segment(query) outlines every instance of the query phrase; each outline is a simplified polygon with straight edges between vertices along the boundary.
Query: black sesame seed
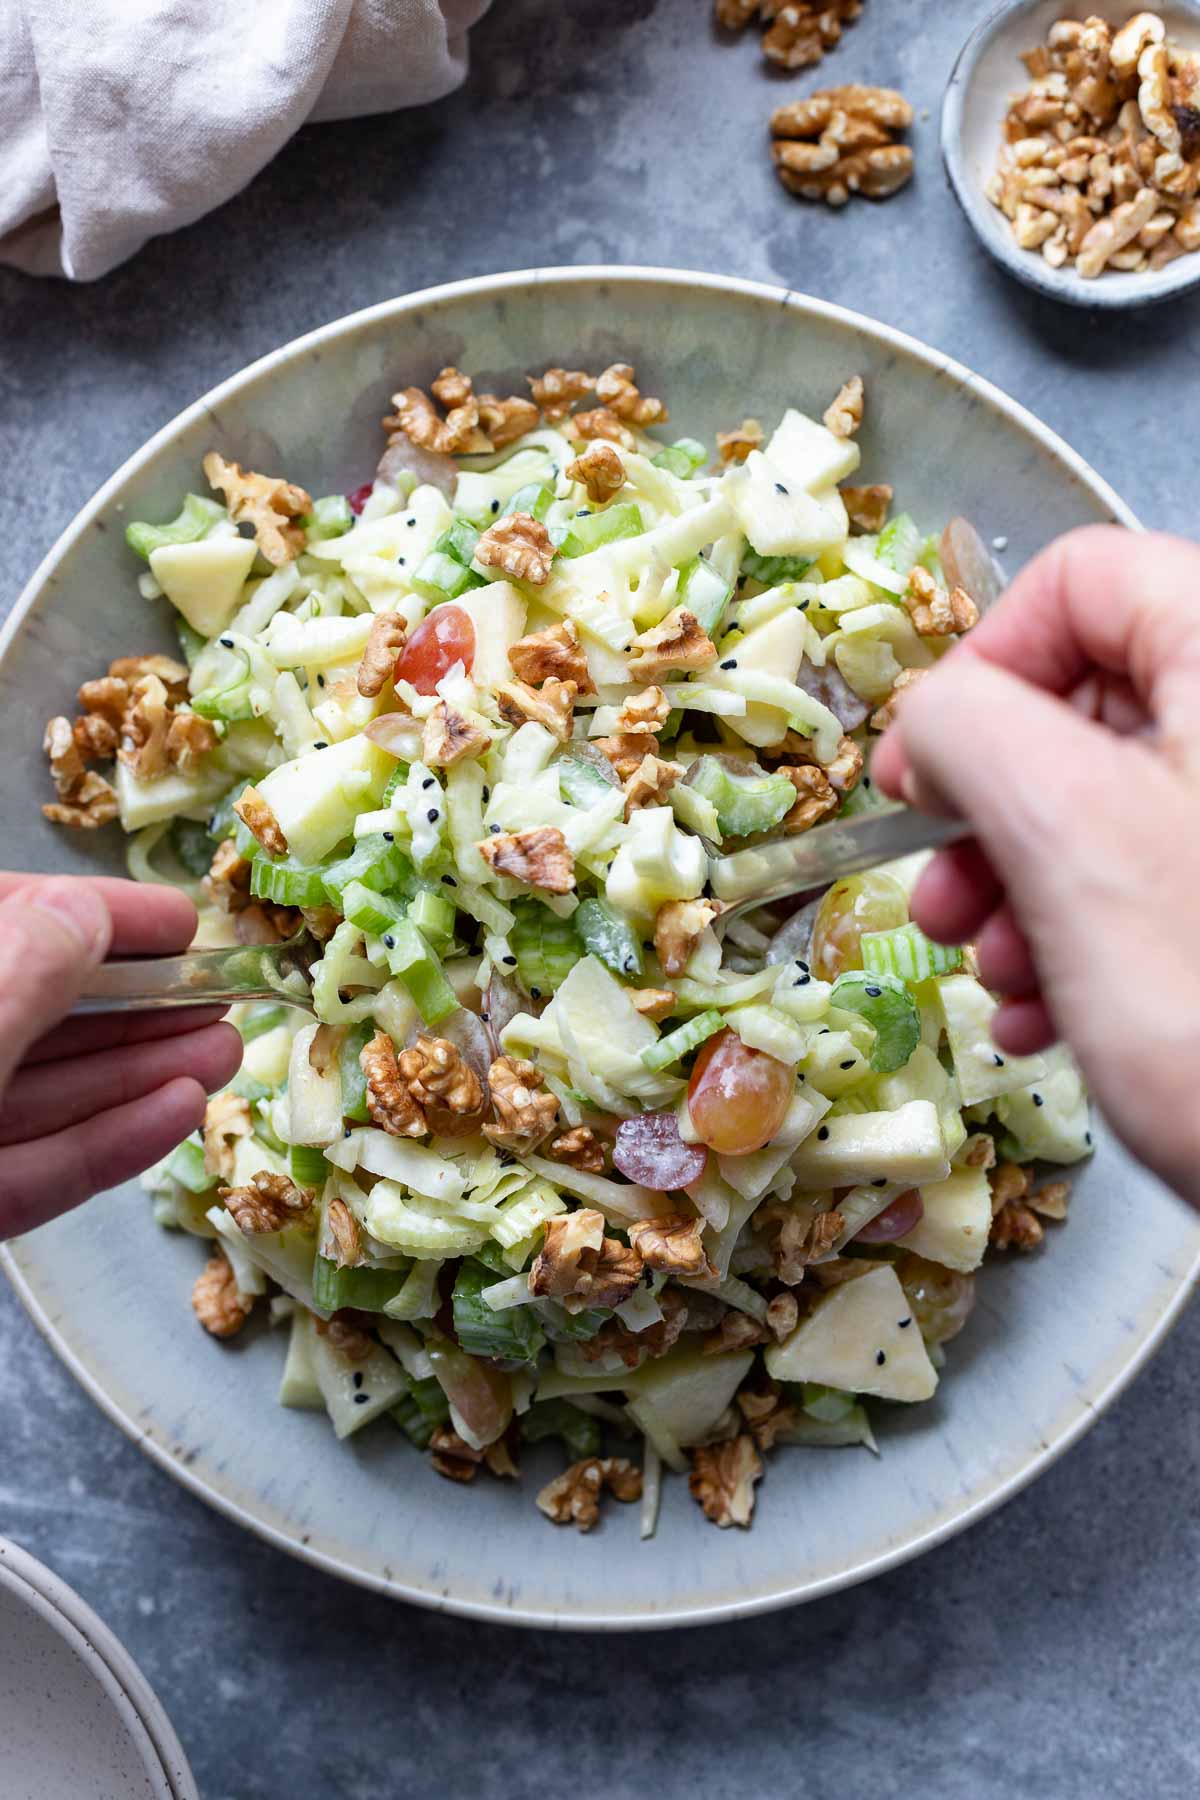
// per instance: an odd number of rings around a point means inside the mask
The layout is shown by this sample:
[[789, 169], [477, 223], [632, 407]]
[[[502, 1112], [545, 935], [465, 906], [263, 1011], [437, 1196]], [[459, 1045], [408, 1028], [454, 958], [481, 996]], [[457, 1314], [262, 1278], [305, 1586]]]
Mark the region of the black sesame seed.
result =
[[1032, 1096], [1033, 1104], [1038, 1107], [1042, 1107], [1044, 1104], [1044, 1098], [1040, 1094], [1034, 1093]]
[[399, 566], [406, 566], [406, 558], [403, 556], [397, 556], [397, 562]]
[[799, 1081], [803, 1083], [806, 1082], [807, 1078], [803, 1072], [800, 1072], [798, 1076]]
[[382, 834], [386, 842], [394, 842], [394, 833], [390, 831], [386, 831]]
[[994, 1061], [996, 1067], [1004, 1067], [1004, 1058], [998, 1053], [994, 1053]]
[[487, 804], [490, 798], [490, 790], [488, 786], [484, 785], [481, 791], [481, 797], [484, 804]]
[[344, 1126], [343, 1133], [344, 1138], [349, 1138], [352, 1134], [350, 1126]]
[[818, 1035], [825, 1035], [829, 1034], [829, 1027], [821, 1027], [819, 1031]]
[[433, 824], [437, 822], [440, 815], [437, 807], [431, 807], [428, 811], [426, 816], [429, 823]]
[[370, 1398], [368, 1394], [360, 1392], [354, 1395], [354, 1404], [367, 1404]]
[[356, 1390], [362, 1387], [364, 1377], [362, 1371], [355, 1371], [353, 1375], [353, 1385]]
[[1093, 1133], [1089, 1130], [1085, 1132], [1085, 1143], [1089, 1146], [1091, 1146], [1093, 1142]]
[[828, 1127], [823, 1125], [819, 1128], [817, 1136], [820, 1141], [826, 1141], [830, 1136]]
[[802, 612], [804, 612], [808, 609], [810, 602], [807, 598], [800, 602], [798, 609]]
[[882, 1350], [877, 1351], [875, 1360], [877, 1365], [882, 1366], [886, 1361], [886, 1353]]
[[865, 986], [864, 992], [867, 997], [880, 997], [882, 994], [882, 989], [874, 985]]
[[324, 688], [326, 681], [324, 674], [319, 673], [317, 677], [317, 682], [319, 687]]
[[314, 744], [314, 749], [319, 750], [329, 747], [327, 740], [317, 740]]
[[395, 947], [395, 939], [393, 934], [389, 933], [384, 935], [383, 942], [385, 947], [391, 949]]
[[873, 1178], [872, 1185], [878, 1188], [886, 1187], [887, 1183], [887, 1178]]
[[516, 955], [508, 954], [502, 958], [502, 960], [506, 966], [515, 966], [517, 960], [515, 956]]
[[777, 492], [782, 495], [787, 496], [789, 492], [788, 488], [781, 482], [776, 481], [774, 485]]
[[454, 887], [457, 885], [455, 878], [451, 875], [447, 873], [442, 875], [441, 880], [444, 884]]
[[422, 791], [427, 790], [435, 785], [435, 777], [429, 776], [422, 781]]
[[488, 828], [490, 833], [499, 835], [501, 828], [498, 823], [491, 823]]
[[234, 642], [231, 636], [221, 637], [220, 642], [222, 646], [232, 648]]
[[497, 514], [500, 509], [500, 503], [498, 499], [493, 499], [491, 503], [490, 509], [493, 514]]
[[807, 974], [803, 974], [797, 977], [793, 985], [799, 987], [809, 984], [811, 980], [811, 976]]
[[591, 516], [590, 508], [582, 508], [577, 510], [576, 517], [582, 517]]
[[898, 1321], [898, 1329], [904, 1329], [912, 1325], [912, 1317], [910, 1316]]
[[406, 521], [407, 528], [414, 528], [417, 523], [415, 517], [409, 517]]
[[802, 959], [797, 959], [797, 965], [803, 972], [808, 973], [810, 972], [810, 965]]
[[737, 665], [736, 659], [732, 658], [721, 662], [720, 669], [727, 670], [735, 669]]
[[623, 964], [623, 970], [627, 973], [632, 974], [637, 972], [637, 963], [630, 957], [625, 960]]
[[851, 1058], [840, 1062], [839, 1066], [843, 1071], [851, 1069], [855, 1066], [855, 1059]]
[[482, 1010], [479, 1015], [480, 1020], [485, 1024], [489, 1022], [490, 1016], [489, 1012], [485, 1010]]
[[530, 988], [530, 997], [536, 1000], [541, 998], [541, 990], [535, 986]]
[[862, 776], [861, 785], [864, 789], [869, 789], [872, 784], [870, 776]]

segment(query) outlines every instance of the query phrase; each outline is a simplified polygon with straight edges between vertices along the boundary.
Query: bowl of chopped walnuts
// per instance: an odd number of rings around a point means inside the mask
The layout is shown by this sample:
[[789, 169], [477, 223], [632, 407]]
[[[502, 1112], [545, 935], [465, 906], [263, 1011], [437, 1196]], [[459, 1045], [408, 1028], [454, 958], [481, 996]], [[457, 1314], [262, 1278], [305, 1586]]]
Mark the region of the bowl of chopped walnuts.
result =
[[1200, 6], [1193, 0], [1171, 0], [1151, 10], [1134, 11], [1129, 0], [1096, 0], [1095, 8], [1052, 0], [1017, 0], [994, 11], [969, 37], [950, 78], [942, 111], [942, 150], [949, 180], [962, 209], [988, 252], [1016, 278], [1050, 297], [1073, 304], [1114, 309], [1154, 303], [1200, 285]]

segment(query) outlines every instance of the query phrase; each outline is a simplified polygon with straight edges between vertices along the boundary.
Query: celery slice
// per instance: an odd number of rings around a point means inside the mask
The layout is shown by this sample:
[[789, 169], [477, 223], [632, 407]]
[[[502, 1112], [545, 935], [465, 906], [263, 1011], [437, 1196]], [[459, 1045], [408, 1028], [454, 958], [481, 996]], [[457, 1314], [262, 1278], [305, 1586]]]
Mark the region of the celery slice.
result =
[[167, 1173], [190, 1193], [198, 1194], [207, 1192], [216, 1185], [217, 1177], [206, 1170], [203, 1147], [197, 1138], [188, 1138], [172, 1153], [166, 1164]]
[[721, 1013], [713, 1009], [700, 1013], [641, 1052], [640, 1059], [644, 1067], [655, 1072], [669, 1067], [724, 1027], [725, 1021]]
[[337, 494], [319, 498], [313, 502], [312, 511], [300, 520], [309, 541], [324, 541], [346, 534], [354, 525], [354, 516], [348, 500], [344, 495]]
[[459, 1003], [443, 972], [440, 961], [417, 928], [405, 917], [385, 937], [389, 953], [389, 967], [404, 985], [426, 1024], [433, 1024], [459, 1008]]
[[905, 1066], [920, 1040], [920, 1018], [917, 1006], [905, 983], [899, 976], [876, 969], [864, 971], [847, 971], [840, 976], [831, 989], [831, 1004], [859, 1014], [875, 1028], [876, 1038], [870, 1059], [872, 1071], [889, 1073]]
[[491, 1309], [482, 1298], [483, 1289], [494, 1284], [495, 1274], [482, 1263], [470, 1257], [462, 1263], [454, 1284], [452, 1303], [455, 1335], [461, 1348], [469, 1354], [527, 1363], [534, 1361], [546, 1341], [536, 1314], [527, 1306], [514, 1306], [498, 1312]]
[[572, 919], [561, 919], [536, 899], [522, 899], [513, 902], [515, 921], [509, 935], [509, 942], [516, 957], [520, 979], [533, 998], [544, 998], [554, 993], [583, 953]]
[[323, 870], [323, 883], [329, 903], [344, 913], [343, 893], [352, 882], [379, 893], [394, 888], [411, 875], [411, 863], [403, 851], [383, 834], [373, 834], [359, 840], [352, 853]]
[[928, 939], [913, 922], [886, 931], [865, 933], [861, 939], [861, 951], [864, 969], [876, 973], [889, 974], [911, 983], [954, 972], [962, 966], [963, 950], [961, 946], [943, 946]]
[[689, 771], [689, 786], [715, 807], [719, 827], [723, 836], [745, 836], [769, 830], [780, 821], [796, 802], [796, 790], [783, 773], [768, 774], [760, 770], [743, 776], [734, 774], [713, 756], [701, 756]]
[[323, 867], [302, 864], [290, 855], [276, 861], [260, 851], [251, 862], [251, 891], [254, 896], [280, 905], [314, 907], [325, 905], [326, 895]]
[[690, 480], [708, 459], [707, 449], [702, 443], [692, 438], [684, 437], [651, 457], [652, 465], [665, 471], [680, 480]]
[[701, 628], [710, 638], [714, 636], [733, 591], [732, 584], [728, 582], [701, 556], [695, 556], [680, 568], [677, 589], [677, 604], [683, 605], [693, 614]]
[[560, 1438], [572, 1460], [598, 1455], [601, 1447], [601, 1429], [598, 1421], [562, 1398], [538, 1401], [520, 1420], [520, 1435], [525, 1442], [536, 1443], [552, 1437]]
[[166, 545], [196, 542], [205, 536], [216, 523], [226, 518], [226, 508], [209, 498], [190, 493], [185, 496], [181, 511], [174, 520], [158, 527], [142, 521], [132, 521], [125, 527], [126, 544], [147, 563], [153, 551]]
[[747, 548], [742, 560], [740, 573], [742, 577], [752, 579], [769, 588], [786, 582], [799, 581], [813, 564], [813, 559], [800, 555], [763, 556]]
[[449, 1404], [439, 1383], [433, 1376], [420, 1380], [412, 1381], [409, 1394], [391, 1409], [391, 1415], [413, 1444], [420, 1449], [427, 1448], [435, 1430], [450, 1420]]
[[429, 889], [420, 889], [409, 904], [407, 915], [411, 922], [436, 949], [440, 950], [448, 944], [454, 932], [455, 918], [455, 907], [448, 899]]
[[407, 1270], [361, 1267], [340, 1267], [330, 1259], [318, 1254], [314, 1263], [312, 1285], [314, 1301], [321, 1311], [333, 1312], [345, 1307], [371, 1312], [379, 1312], [399, 1293], [407, 1278]]
[[628, 923], [602, 899], [591, 898], [582, 902], [571, 919], [579, 938], [588, 952], [598, 958], [613, 974], [640, 979], [644, 975], [645, 965], [641, 941]]
[[520, 487], [503, 507], [499, 516], [506, 517], [518, 513], [525, 513], [537, 520], [543, 521], [554, 499], [553, 485], [531, 482]]
[[288, 1153], [289, 1167], [292, 1179], [301, 1186], [308, 1188], [322, 1188], [329, 1175], [330, 1169], [322, 1150], [313, 1146], [292, 1145]]
[[582, 556], [610, 543], [641, 535], [645, 529], [642, 513], [636, 502], [619, 502], [600, 512], [587, 514], [574, 520], [560, 548], [561, 555], [566, 558]]
[[358, 1123], [367, 1123], [370, 1118], [367, 1096], [366, 1078], [361, 1066], [361, 1051], [374, 1034], [373, 1021], [362, 1021], [348, 1027], [339, 1047], [339, 1069], [341, 1084], [343, 1118]]
[[405, 916], [405, 910], [401, 903], [354, 880], [343, 889], [341, 904], [346, 919], [367, 935], [386, 939]]
[[856, 1405], [855, 1397], [852, 1393], [815, 1382], [804, 1382], [801, 1387], [801, 1402], [804, 1412], [810, 1417], [823, 1423], [832, 1424], [846, 1419]]

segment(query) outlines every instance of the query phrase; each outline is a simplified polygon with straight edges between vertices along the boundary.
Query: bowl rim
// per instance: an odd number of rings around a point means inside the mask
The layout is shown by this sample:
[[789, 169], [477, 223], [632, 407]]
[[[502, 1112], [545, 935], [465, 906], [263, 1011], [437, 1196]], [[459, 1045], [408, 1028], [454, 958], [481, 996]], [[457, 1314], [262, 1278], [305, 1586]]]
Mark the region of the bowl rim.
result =
[[[1041, 256], [1021, 249], [967, 168], [962, 124], [978, 63], [1007, 21], [1042, 4], [1044, 0], [1002, 0], [969, 33], [956, 58], [944, 92], [940, 120], [940, 149], [948, 183], [962, 213], [980, 244], [997, 264], [1025, 286], [1049, 299], [1074, 306], [1113, 312], [1140, 310], [1192, 291], [1200, 282], [1200, 252], [1192, 269], [1187, 255], [1161, 270], [1140, 275], [1113, 273], [1087, 281], [1071, 267], [1053, 270]], [[1200, 7], [1195, 0], [1174, 0], [1194, 12], [1200, 29]], [[1083, 12], [1093, 9], [1080, 1], [1075, 10]], [[1063, 0], [1063, 11], [1071, 11], [1070, 0]], [[1133, 6], [1115, 7], [1111, 10], [1133, 11]]]
[[[0, 1245], [0, 1266], [48, 1345], [98, 1407], [152, 1460], [192, 1494], [272, 1546], [354, 1584], [434, 1610], [493, 1623], [577, 1630], [663, 1629], [750, 1617], [830, 1594], [881, 1574], [943, 1543], [1014, 1496], [1076, 1442], [1142, 1369], [1179, 1317], [1200, 1276], [1200, 1238], [1190, 1262], [1173, 1280], [1164, 1303], [1116, 1369], [1093, 1394], [1082, 1390], [1064, 1407], [1064, 1421], [1022, 1466], [988, 1479], [967, 1505], [853, 1568], [725, 1599], [650, 1613], [564, 1613], [533, 1604], [515, 1605], [465, 1598], [356, 1566], [338, 1552], [290, 1534], [241, 1504], [159, 1440], [110, 1392], [48, 1314], [21, 1262], [20, 1240]], [[23, 589], [0, 635], [0, 663], [32, 609], [73, 547], [133, 477], [181, 432], [232, 394], [240, 394], [323, 345], [422, 308], [489, 294], [513, 295], [533, 285], [594, 289], [597, 284], [698, 288], [796, 310], [798, 317], [821, 317], [909, 358], [977, 396], [1056, 458], [1121, 524], [1142, 530], [1136, 515], [1084, 458], [1020, 403], [952, 357], [883, 322], [797, 290], [734, 276], [649, 266], [602, 264], [535, 268], [471, 277], [394, 297], [336, 319], [278, 347], [218, 384], [170, 420], [120, 466], [62, 532]]]
[[89, 1670], [121, 1715], [123, 1701], [141, 1727], [148, 1743], [137, 1742], [144, 1759], [151, 1748], [159, 1766], [146, 1762], [147, 1774], [161, 1775], [174, 1800], [199, 1800], [199, 1793], [187, 1757], [166, 1712], [148, 1680], [114, 1632], [60, 1576], [11, 1539], [0, 1537], [0, 1588], [4, 1588], [37, 1614]]

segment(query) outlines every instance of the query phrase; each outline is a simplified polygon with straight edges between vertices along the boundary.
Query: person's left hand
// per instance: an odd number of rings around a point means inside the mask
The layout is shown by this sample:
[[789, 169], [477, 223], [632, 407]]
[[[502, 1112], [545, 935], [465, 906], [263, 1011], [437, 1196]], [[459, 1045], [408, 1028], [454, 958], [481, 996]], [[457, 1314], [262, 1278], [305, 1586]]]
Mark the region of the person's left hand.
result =
[[138, 1173], [166, 1154], [202, 1122], [208, 1094], [232, 1078], [241, 1060], [241, 1038], [216, 1007], [65, 1018], [91, 970], [108, 955], [171, 955], [186, 948], [197, 925], [194, 905], [176, 890], [105, 878], [72, 878], [0, 873], [0, 1239], [23, 1232]]

